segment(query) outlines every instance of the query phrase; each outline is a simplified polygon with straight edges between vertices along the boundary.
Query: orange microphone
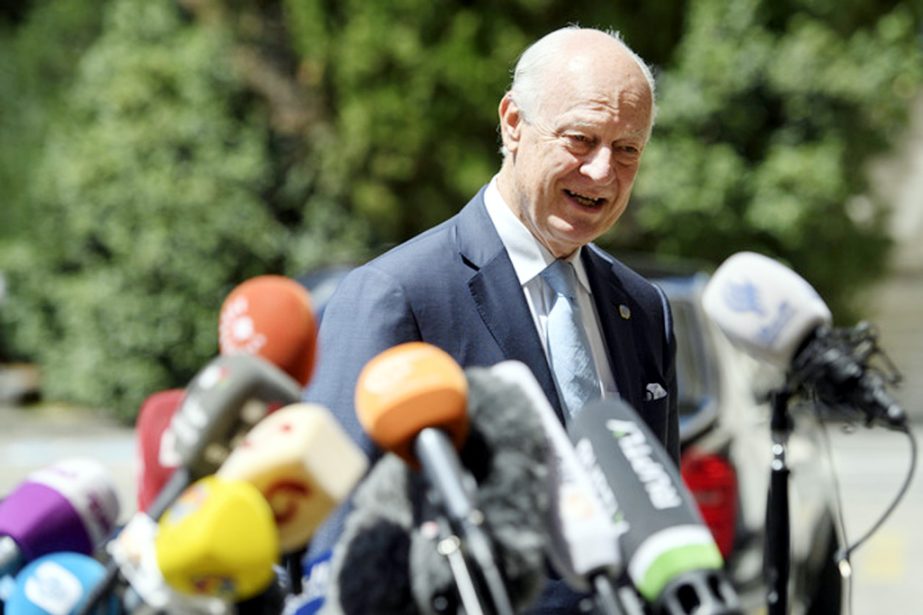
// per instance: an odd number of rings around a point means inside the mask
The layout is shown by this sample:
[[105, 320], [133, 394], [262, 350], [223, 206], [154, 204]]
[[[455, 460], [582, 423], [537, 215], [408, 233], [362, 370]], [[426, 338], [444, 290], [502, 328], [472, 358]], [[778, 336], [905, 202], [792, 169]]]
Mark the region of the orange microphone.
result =
[[502, 615], [513, 614], [513, 608], [495, 557], [491, 538], [483, 525], [485, 516], [478, 508], [474, 479], [459, 459], [458, 452], [468, 436], [467, 395], [468, 387], [464, 372], [451, 356], [435, 346], [420, 342], [411, 342], [396, 346], [379, 354], [365, 365], [358, 378], [355, 397], [357, 417], [364, 430], [378, 446], [396, 454], [413, 467], [421, 469], [434, 500], [441, 509], [450, 531], [457, 539], [461, 558], [456, 558], [453, 571], [461, 600], [467, 612], [481, 612], [484, 602], [490, 605], [485, 611]]
[[219, 348], [221, 354], [245, 353], [258, 355], [282, 369], [304, 387], [314, 371], [317, 327], [309, 293], [301, 284], [287, 277], [276, 275], [262, 275], [247, 280], [233, 289], [223, 302], [219, 319]]
[[419, 460], [413, 450], [416, 437], [426, 428], [438, 428], [448, 435], [456, 449], [460, 449], [468, 434], [467, 399], [467, 381], [461, 368], [449, 354], [434, 346], [421, 342], [410, 342], [393, 347], [379, 354], [366, 364], [358, 378], [355, 397], [355, 407], [360, 424], [373, 441], [381, 448], [395, 453], [415, 468], [419, 468]]

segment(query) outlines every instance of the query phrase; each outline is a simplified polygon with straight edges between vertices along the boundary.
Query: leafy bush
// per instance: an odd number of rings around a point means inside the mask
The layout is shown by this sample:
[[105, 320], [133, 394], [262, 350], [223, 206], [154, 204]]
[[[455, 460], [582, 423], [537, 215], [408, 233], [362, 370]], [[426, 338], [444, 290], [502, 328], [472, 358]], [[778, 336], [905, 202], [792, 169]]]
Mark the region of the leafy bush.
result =
[[10, 265], [12, 304], [8, 317], [17, 345], [34, 353], [44, 369], [44, 392], [49, 396], [109, 408], [119, 417], [131, 419], [145, 396], [179, 379], [188, 379], [217, 348], [217, 312], [224, 295], [243, 278], [281, 268], [288, 231], [271, 217], [260, 196], [268, 184], [265, 126], [230, 68], [226, 32], [185, 22], [171, 1], [122, 0], [112, 3], [103, 34], [81, 59], [67, 112], [55, 117], [41, 164], [31, 178], [37, 185], [28, 250], [20, 247]]
[[611, 248], [718, 261], [739, 249], [759, 250], [787, 261], [816, 285], [841, 320], [854, 317], [854, 297], [887, 265], [888, 241], [882, 227], [887, 207], [866, 197], [865, 165], [899, 135], [912, 96], [921, 89], [920, 7], [909, 1], [756, 0], [623, 3], [537, 0], [442, 2], [423, 0], [233, 0], [59, 0], [53, 3], [17, 3], [13, 21], [0, 14], [0, 51], [11, 67], [0, 75], [0, 177], [6, 190], [0, 217], [0, 268], [8, 277], [10, 300], [0, 311], [4, 350], [43, 364], [45, 395], [105, 408], [129, 421], [143, 398], [157, 389], [183, 385], [216, 350], [218, 307], [233, 286], [254, 274], [283, 273], [295, 276], [331, 260], [359, 260], [453, 215], [498, 168], [497, 107], [517, 56], [527, 43], [567, 23], [616, 28], [656, 68], [660, 111], [628, 213], [602, 242]]

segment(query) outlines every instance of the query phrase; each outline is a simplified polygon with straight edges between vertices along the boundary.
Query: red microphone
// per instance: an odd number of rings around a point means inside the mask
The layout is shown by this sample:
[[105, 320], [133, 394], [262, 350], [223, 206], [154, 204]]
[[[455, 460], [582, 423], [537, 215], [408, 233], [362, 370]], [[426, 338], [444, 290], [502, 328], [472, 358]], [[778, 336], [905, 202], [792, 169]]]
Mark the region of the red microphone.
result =
[[184, 396], [184, 389], [168, 389], [150, 395], [142, 404], [136, 422], [136, 435], [138, 459], [138, 481], [137, 502], [138, 510], [145, 511], [155, 499], [180, 463], [179, 456], [175, 449], [175, 438], [168, 428], [174, 415], [181, 404]]
[[249, 279], [233, 289], [222, 305], [219, 321], [219, 348], [222, 355], [238, 353], [256, 354], [274, 364], [304, 386], [309, 382], [314, 367], [316, 342], [316, 323], [308, 291], [297, 282], [287, 277], [275, 275], [265, 275]]

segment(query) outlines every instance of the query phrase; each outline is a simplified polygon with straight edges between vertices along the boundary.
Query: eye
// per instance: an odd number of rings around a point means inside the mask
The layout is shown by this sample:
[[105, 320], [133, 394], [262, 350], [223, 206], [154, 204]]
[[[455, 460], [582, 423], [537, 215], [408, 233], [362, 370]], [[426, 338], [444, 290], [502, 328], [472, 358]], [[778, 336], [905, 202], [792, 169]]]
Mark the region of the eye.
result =
[[639, 159], [641, 152], [641, 148], [633, 144], [621, 144], [614, 147], [614, 152], [619, 159], [626, 162], [630, 162]]
[[583, 133], [566, 133], [564, 136], [567, 142], [567, 146], [572, 150], [578, 152], [586, 152], [592, 149], [596, 143], [596, 139], [593, 137]]

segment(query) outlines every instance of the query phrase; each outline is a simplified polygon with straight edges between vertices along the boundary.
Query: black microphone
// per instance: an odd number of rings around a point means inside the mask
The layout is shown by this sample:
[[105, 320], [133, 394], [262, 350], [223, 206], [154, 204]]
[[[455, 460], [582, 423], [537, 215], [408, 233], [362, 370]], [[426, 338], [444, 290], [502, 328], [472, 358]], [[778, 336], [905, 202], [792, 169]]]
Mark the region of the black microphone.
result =
[[704, 523], [672, 460], [644, 422], [630, 406], [620, 399], [606, 399], [592, 402], [578, 412], [569, 423], [568, 430], [579, 458], [589, 472], [605, 505], [629, 526], [618, 538], [631, 584], [654, 614], [719, 615], [741, 613], [736, 593], [725, 576], [721, 554], [710, 532]]
[[[440, 532], [441, 505], [429, 497], [432, 488], [425, 476], [413, 471], [394, 454], [381, 457], [353, 495], [353, 506], [333, 554], [325, 608], [334, 613], [454, 613], [461, 605], [452, 559], [457, 556], [459, 546]], [[488, 535], [511, 603], [516, 612], [534, 602], [545, 579], [544, 555], [547, 535], [544, 519], [549, 505], [546, 443], [541, 422], [516, 392], [503, 398], [486, 370], [473, 368], [463, 372], [468, 384], [467, 401], [469, 424], [459, 455], [460, 463], [476, 484], [473, 500]]]
[[[216, 471], [225, 460], [234, 446], [258, 422], [266, 415], [268, 403], [292, 404], [300, 400], [301, 386], [278, 368], [255, 355], [236, 354], [217, 357], [209, 362], [193, 379], [186, 389], [182, 404], [172, 418], [170, 428], [175, 437], [175, 449], [180, 461], [179, 466], [145, 513], [139, 511], [135, 516], [157, 520], [185, 489], [195, 481]], [[81, 614], [87, 615], [118, 582], [120, 564], [110, 559], [105, 579], [95, 587]]]
[[175, 437], [175, 450], [180, 461], [179, 467], [148, 509], [148, 516], [157, 520], [165, 509], [193, 482], [218, 470], [236, 444], [267, 414], [267, 405], [271, 403], [286, 405], [300, 401], [302, 387], [276, 366], [255, 355], [237, 354], [216, 357], [198, 373], [187, 387], [181, 406], [171, 420], [170, 429]]
[[865, 323], [851, 329], [831, 328], [832, 317], [829, 309], [814, 289], [799, 275], [773, 259], [751, 252], [740, 252], [728, 258], [716, 271], [708, 283], [703, 295], [703, 308], [730, 340], [753, 356], [788, 370], [789, 387], [793, 390], [803, 389], [815, 393], [818, 399], [831, 406], [848, 406], [863, 412], [868, 423], [876, 422], [895, 429], [906, 430], [906, 413], [886, 390], [881, 374], [869, 367], [869, 358], [882, 353], [877, 344], [874, 331]]

